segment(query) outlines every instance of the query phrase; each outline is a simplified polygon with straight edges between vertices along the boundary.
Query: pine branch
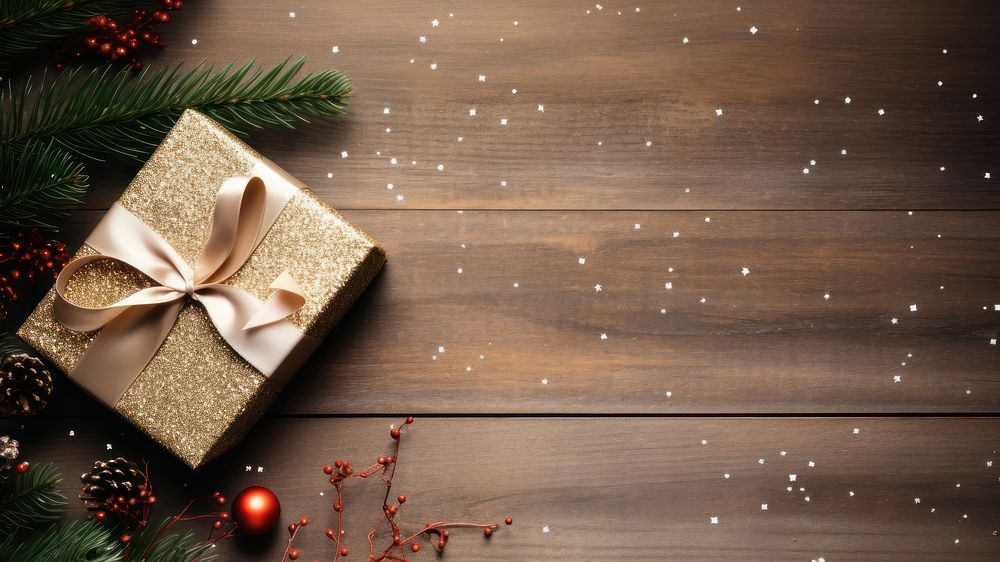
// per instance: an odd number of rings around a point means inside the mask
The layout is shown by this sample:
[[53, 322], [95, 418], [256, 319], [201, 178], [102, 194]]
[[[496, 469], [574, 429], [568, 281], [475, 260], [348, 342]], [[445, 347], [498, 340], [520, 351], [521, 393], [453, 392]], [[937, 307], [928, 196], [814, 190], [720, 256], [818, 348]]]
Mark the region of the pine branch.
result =
[[43, 83], [32, 100], [30, 83], [0, 94], [0, 146], [22, 146], [32, 142], [52, 141], [73, 152], [96, 159], [107, 152], [142, 160], [154, 149], [184, 109], [194, 108], [208, 115], [237, 134], [245, 135], [248, 130], [272, 126], [293, 127], [296, 122], [307, 122], [307, 117], [342, 114], [352, 91], [351, 81], [337, 70], [320, 71], [296, 78], [306, 62], [303, 58], [295, 61], [287, 59], [266, 72], [251, 62], [237, 68], [233, 62], [219, 71], [203, 63], [182, 73], [180, 66], [142, 73], [137, 79], [128, 69], [113, 71], [109, 68], [88, 72], [68, 71], [51, 83]]
[[[5, 331], [1, 331], [0, 334], [0, 361], [9, 354], [27, 352], [29, 348], [20, 337], [13, 333]], [[0, 498], [4, 497], [0, 494]]]
[[80, 201], [88, 186], [88, 178], [83, 171], [83, 167], [69, 152], [50, 141], [46, 144], [36, 142], [23, 146], [0, 146], [0, 226], [37, 227], [55, 229], [59, 219], [65, 217], [68, 209]]
[[13, 535], [0, 543], [0, 560], [40, 562], [118, 562], [122, 560], [121, 544], [108, 528], [96, 521], [90, 520], [54, 526], [44, 533], [37, 535], [35, 540], [24, 541]]
[[195, 560], [202, 562], [209, 562], [216, 559], [218, 555], [214, 553], [206, 554], [215, 547], [214, 543], [209, 541], [195, 538], [194, 533], [190, 530], [170, 534], [166, 534], [168, 527], [174, 519], [169, 517], [162, 519], [158, 525], [149, 525], [133, 536], [125, 550], [125, 560], [140, 560], [144, 562], [189, 562]]
[[[61, 518], [67, 506], [67, 498], [56, 489], [62, 479], [60, 472], [51, 463], [37, 466], [33, 466], [26, 474], [10, 478], [0, 493], [0, 536], [22, 529], [33, 529], [48, 524]], [[3, 556], [4, 547], [0, 544], [0, 560], [19, 560], [23, 558]]]
[[137, 3], [133, 0], [3, 0], [0, 4], [0, 71], [7, 69], [36, 51], [53, 43], [77, 34], [87, 28], [89, 19], [98, 15], [107, 15], [116, 16], [128, 13]]

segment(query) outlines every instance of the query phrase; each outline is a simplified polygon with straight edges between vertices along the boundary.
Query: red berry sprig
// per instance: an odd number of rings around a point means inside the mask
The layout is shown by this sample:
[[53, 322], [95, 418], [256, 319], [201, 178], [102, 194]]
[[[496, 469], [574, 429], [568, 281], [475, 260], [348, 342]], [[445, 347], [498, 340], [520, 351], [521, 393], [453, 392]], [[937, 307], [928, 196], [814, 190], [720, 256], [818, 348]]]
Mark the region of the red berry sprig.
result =
[[95, 16], [89, 20], [91, 28], [83, 38], [76, 40], [58, 53], [57, 71], [64, 69], [67, 61], [75, 63], [104, 60], [109, 61], [127, 61], [136, 72], [142, 69], [142, 63], [138, 58], [139, 51], [148, 46], [162, 48], [164, 43], [156, 31], [156, 26], [170, 21], [170, 11], [180, 10], [183, 6], [183, 0], [160, 0], [161, 7], [150, 12], [145, 9], [136, 8], [127, 24], [122, 24], [105, 15]]
[[[473, 523], [438, 521], [426, 524], [418, 531], [408, 534], [403, 532], [397, 520], [399, 512], [408, 499], [405, 495], [395, 496], [395, 503], [391, 501], [393, 478], [398, 462], [403, 431], [414, 422], [413, 417], [408, 417], [400, 427], [391, 427], [389, 435], [395, 441], [392, 456], [378, 456], [373, 464], [356, 474], [349, 460], [336, 460], [333, 465], [324, 467], [323, 471], [336, 490], [337, 498], [332, 507], [337, 516], [337, 528], [326, 528], [326, 536], [336, 544], [332, 561], [337, 562], [349, 555], [349, 549], [342, 544], [346, 531], [343, 524], [344, 505], [343, 492], [343, 482], [354, 477], [365, 479], [377, 474], [386, 487], [382, 505], [382, 514], [372, 530], [367, 535], [369, 545], [368, 562], [397, 561], [407, 562], [405, 550], [416, 553], [422, 549], [417, 541], [422, 535], [430, 538], [440, 551], [445, 548], [450, 536], [449, 529], [462, 528], [474, 528], [482, 530], [484, 537], [489, 538], [500, 526], [496, 523]], [[300, 529], [306, 525], [307, 521], [304, 517], [299, 522], [289, 525], [289, 538], [282, 561], [297, 560], [301, 555], [300, 550], [294, 547], [294, 541]], [[376, 537], [386, 522], [391, 532], [392, 540], [385, 548], [378, 550], [375, 546]], [[503, 522], [511, 526], [513, 519], [508, 516]]]
[[192, 509], [196, 506], [204, 503], [217, 506], [224, 506], [228, 499], [217, 491], [207, 496], [192, 499], [178, 514], [171, 516], [168, 522], [158, 532], [154, 540], [144, 543], [143, 551], [135, 551], [132, 544], [129, 544], [132, 538], [129, 534], [122, 535], [119, 540], [125, 545], [124, 554], [125, 560], [146, 560], [150, 550], [160, 538], [167, 534], [172, 527], [179, 522], [212, 520], [205, 542], [213, 544], [230, 537], [236, 532], [236, 525], [232, 521], [230, 513], [224, 509], [216, 510], [211, 509], [201, 513], [192, 513]]
[[8, 313], [7, 307], [19, 298], [18, 289], [23, 286], [33, 286], [41, 279], [54, 279], [72, 257], [66, 250], [66, 246], [63, 242], [46, 238], [37, 228], [26, 231], [18, 231], [8, 236], [4, 244], [0, 245], [0, 319], [6, 318]]

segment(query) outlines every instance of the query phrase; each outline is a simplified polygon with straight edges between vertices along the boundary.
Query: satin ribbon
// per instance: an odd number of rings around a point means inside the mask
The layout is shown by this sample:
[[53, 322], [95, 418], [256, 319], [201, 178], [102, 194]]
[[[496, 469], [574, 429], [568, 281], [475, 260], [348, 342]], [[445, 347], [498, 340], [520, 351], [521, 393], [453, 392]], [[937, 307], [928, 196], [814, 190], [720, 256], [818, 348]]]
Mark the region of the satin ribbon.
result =
[[[245, 264], [296, 190], [293, 185], [270, 178], [267, 187], [260, 176], [226, 178], [218, 193], [208, 239], [193, 268], [151, 228], [116, 202], [85, 242], [100, 254], [81, 257], [66, 265], [55, 281], [55, 319], [70, 330], [82, 332], [100, 331], [68, 375], [97, 398], [112, 408], [157, 352], [189, 298], [200, 302], [223, 339], [244, 359], [267, 377], [299, 366], [320, 341], [305, 334], [287, 319], [305, 303], [305, 294], [286, 270], [271, 283], [272, 294], [264, 301], [225, 282]], [[98, 260], [116, 260], [148, 276], [155, 283], [111, 305], [87, 308], [70, 302], [64, 292], [75, 271]]]

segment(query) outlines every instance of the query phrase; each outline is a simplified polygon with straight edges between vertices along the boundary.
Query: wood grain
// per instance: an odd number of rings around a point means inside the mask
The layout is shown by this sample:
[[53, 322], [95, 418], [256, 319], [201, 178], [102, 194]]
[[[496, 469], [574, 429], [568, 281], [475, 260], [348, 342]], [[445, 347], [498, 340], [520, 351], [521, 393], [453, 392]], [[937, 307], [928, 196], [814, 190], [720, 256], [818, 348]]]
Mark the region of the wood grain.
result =
[[[812, 560], [986, 560], [995, 557], [1000, 525], [1000, 461], [997, 456], [999, 419], [783, 418], [675, 419], [615, 418], [467, 418], [419, 419], [406, 434], [394, 490], [409, 496], [402, 512], [407, 527], [440, 517], [477, 521], [513, 516], [516, 523], [485, 542], [479, 533], [455, 533], [444, 558], [455, 560]], [[27, 458], [56, 461], [66, 472], [65, 492], [72, 497], [77, 493], [74, 474], [86, 471], [95, 458], [118, 453], [150, 460], [163, 516], [186, 499], [221, 487], [231, 496], [244, 485], [263, 484], [279, 492], [285, 522], [310, 517], [300, 543], [304, 559], [327, 559], [330, 544], [322, 531], [332, 523], [330, 487], [320, 469], [335, 458], [349, 458], [359, 467], [389, 450], [388, 426], [398, 419], [273, 419], [259, 425], [240, 448], [194, 474], [135, 434], [125, 423], [81, 419], [45, 420], [20, 433], [28, 444]], [[368, 551], [364, 533], [378, 514], [380, 484], [352, 481], [347, 489], [347, 529], [352, 558]], [[285, 532], [264, 541], [232, 540], [222, 545], [225, 560], [279, 560]], [[433, 554], [421, 552], [419, 559], [435, 559]]]
[[[230, 495], [247, 484], [267, 484], [281, 496], [286, 522], [308, 515], [313, 522], [300, 542], [304, 560], [328, 555], [329, 495], [320, 467], [341, 456], [360, 462], [385, 450], [387, 425], [406, 413], [428, 414], [407, 438], [397, 488], [411, 498], [403, 512], [408, 523], [436, 517], [516, 519], [487, 542], [475, 533], [454, 538], [444, 560], [995, 560], [998, 554], [1000, 359], [1000, 192], [994, 187], [1000, 143], [997, 60], [1000, 14], [989, 1], [708, 3], [695, 0], [617, 5], [557, 0], [548, 2], [300, 1], [190, 2], [163, 31], [169, 47], [147, 65], [258, 59], [264, 65], [307, 53], [309, 69], [341, 68], [358, 87], [346, 117], [292, 131], [254, 134], [249, 143], [308, 185], [389, 248], [387, 268], [239, 448], [199, 471], [190, 471], [59, 376], [57, 395], [42, 418], [0, 420], [0, 434], [15, 434], [31, 462], [55, 461], [68, 475], [63, 489], [75, 496], [75, 474], [112, 454], [149, 459], [164, 514], [187, 498], [222, 488]], [[67, 226], [66, 237], [75, 247], [135, 174], [137, 163], [89, 164], [95, 188]], [[286, 535], [280, 531], [259, 540], [232, 540], [221, 546], [224, 560], [279, 560]], [[352, 559], [366, 551], [361, 529], [376, 516], [376, 485], [349, 503]]]
[[[257, 134], [250, 143], [341, 208], [647, 209], [870, 209], [999, 208], [1000, 193], [983, 173], [999, 167], [1000, 135], [996, 126], [1000, 76], [991, 71], [1000, 42], [995, 31], [1000, 15], [988, 1], [923, 2], [917, 10], [909, 2], [798, 2], [787, 0], [743, 5], [689, 1], [606, 7], [574, 1], [457, 4], [433, 2], [380, 2], [192, 2], [163, 31], [169, 46], [157, 63], [227, 62], [254, 56], [267, 65], [290, 55], [310, 55], [309, 69], [337, 67], [351, 75], [358, 90], [345, 119], [288, 133]], [[114, 199], [128, 173], [100, 183], [87, 205], [103, 209]], [[816, 159], [809, 176], [801, 171]]]
[[[563, 212], [347, 211], [346, 217], [386, 244], [390, 262], [368, 292], [287, 388], [272, 412], [301, 414], [418, 413], [523, 413], [992, 412], [1000, 406], [1000, 347], [990, 343], [1000, 329], [1000, 215], [993, 212], [716, 212]], [[78, 232], [85, 232], [101, 213], [78, 213]], [[91, 401], [74, 393], [67, 397], [69, 412]]]

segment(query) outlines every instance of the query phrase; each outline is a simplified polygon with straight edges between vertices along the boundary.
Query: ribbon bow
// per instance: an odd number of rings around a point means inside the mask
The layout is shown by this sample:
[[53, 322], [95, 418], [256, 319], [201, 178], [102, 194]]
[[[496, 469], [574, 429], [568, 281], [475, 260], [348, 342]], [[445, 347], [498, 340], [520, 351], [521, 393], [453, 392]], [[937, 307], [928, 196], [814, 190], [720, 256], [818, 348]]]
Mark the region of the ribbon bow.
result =
[[[292, 276], [285, 270], [271, 283], [272, 295], [265, 301], [225, 282], [245, 264], [296, 190], [280, 183], [267, 188], [261, 178], [255, 177], [230, 177], [223, 182], [217, 197], [209, 237], [193, 268], [153, 230], [125, 208], [116, 202], [85, 242], [100, 254], [81, 257], [68, 264], [56, 278], [55, 319], [71, 330], [85, 332], [101, 330], [69, 374], [97, 398], [112, 407], [156, 353], [189, 298], [200, 302], [223, 339], [250, 364], [269, 377], [299, 361], [286, 361], [291, 354], [304, 358], [316, 343], [286, 319], [305, 304], [305, 296]], [[99, 260], [117, 260], [153, 279], [154, 285], [140, 290], [109, 306], [85, 307], [70, 302], [64, 294], [70, 279], [79, 268]]]

